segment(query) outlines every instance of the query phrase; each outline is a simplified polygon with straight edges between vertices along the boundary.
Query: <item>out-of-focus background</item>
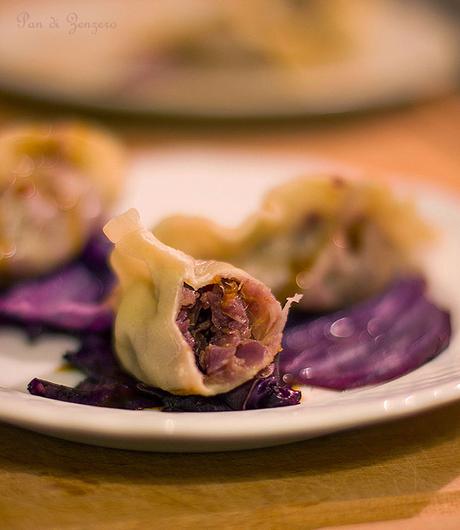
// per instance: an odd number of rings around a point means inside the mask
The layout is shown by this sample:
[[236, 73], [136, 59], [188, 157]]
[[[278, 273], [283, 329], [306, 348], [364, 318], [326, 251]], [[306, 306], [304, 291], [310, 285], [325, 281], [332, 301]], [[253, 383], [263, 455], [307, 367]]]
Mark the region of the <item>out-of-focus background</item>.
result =
[[406, 0], [233, 0], [229, 2], [210, 0], [133, 0], [100, 0], [96, 2], [69, 0], [4, 0], [0, 6], [0, 87], [6, 91], [52, 102], [69, 103], [95, 109], [142, 114], [190, 117], [248, 117], [326, 115], [380, 107], [439, 95], [455, 89], [459, 76], [459, 4], [454, 1]]
[[186, 143], [286, 151], [330, 158], [371, 170], [446, 176], [453, 180], [459, 171], [457, 139], [460, 110], [458, 91], [460, 75], [460, 2], [456, 0], [233, 0], [229, 2], [210, 0], [99, 0], [93, 3], [80, 0], [3, 0], [0, 4], [0, 125], [39, 119], [81, 118], [99, 121], [120, 134], [132, 148], [160, 149]]
[[[213, 149], [271, 155], [322, 158], [353, 166], [373, 176], [388, 173], [460, 188], [460, 0], [96, 0], [0, 0], [0, 130], [20, 122], [76, 119], [100, 123], [124, 140], [133, 159], [143, 152], [180, 158], [185, 173], [189, 158], [209, 157]], [[92, 528], [134, 528], [170, 522], [174, 510], [174, 527], [230, 525], [234, 515], [239, 527], [257, 528], [266, 525], [267, 516], [292, 528], [386, 520], [373, 528], [458, 528], [460, 480], [458, 473], [458, 405], [443, 412], [307, 444], [237, 456], [139, 455], [73, 445], [0, 425], [0, 479], [8, 527], [22, 528], [20, 520], [37, 521], [51, 528], [81, 527], [83, 519]], [[303, 491], [302, 505], [286, 499], [292, 491]], [[158, 163], [152, 178], [167, 179]], [[412, 523], [392, 521], [412, 516], [421, 521]], [[251, 510], [252, 526], [240, 522]], [[205, 488], [209, 504], [199, 505]]]

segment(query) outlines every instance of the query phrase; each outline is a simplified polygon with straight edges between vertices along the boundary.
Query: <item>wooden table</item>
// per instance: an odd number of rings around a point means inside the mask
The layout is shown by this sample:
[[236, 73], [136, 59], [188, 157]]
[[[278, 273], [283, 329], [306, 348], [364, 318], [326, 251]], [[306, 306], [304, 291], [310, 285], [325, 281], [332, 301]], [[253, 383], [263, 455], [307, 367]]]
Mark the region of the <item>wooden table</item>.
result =
[[[431, 528], [460, 529], [460, 402], [410, 419], [272, 449], [203, 455], [134, 453], [85, 446], [52, 439], [4, 425], [0, 425], [0, 529], [50, 528], [144, 529], [148, 528], [305, 529], [338, 525], [354, 525], [346, 528], [379, 530], [388, 528], [406, 530]], [[373, 115], [317, 123], [293, 122], [223, 127], [135, 123], [111, 119], [107, 122], [123, 135], [132, 149], [187, 144], [230, 146], [240, 145], [257, 151], [304, 152], [344, 161], [374, 173], [393, 172], [431, 180], [460, 191], [460, 96], [453, 96], [445, 100]], [[3, 123], [42, 114], [37, 108], [9, 102], [0, 105], [0, 118]]]

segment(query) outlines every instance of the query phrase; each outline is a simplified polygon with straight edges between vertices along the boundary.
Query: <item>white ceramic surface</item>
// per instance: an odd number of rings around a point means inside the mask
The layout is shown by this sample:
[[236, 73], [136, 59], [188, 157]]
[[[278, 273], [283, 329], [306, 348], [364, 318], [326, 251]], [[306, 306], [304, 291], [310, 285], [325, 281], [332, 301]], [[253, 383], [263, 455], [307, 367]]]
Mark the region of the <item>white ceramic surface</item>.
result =
[[[31, 344], [18, 331], [7, 329], [0, 330], [0, 419], [12, 424], [65, 439], [118, 448], [158, 451], [212, 451], [262, 447], [309, 438], [341, 430], [410, 415], [460, 398], [460, 337], [458, 333], [460, 314], [460, 282], [458, 278], [458, 264], [460, 260], [460, 212], [456, 198], [426, 187], [399, 186], [400, 192], [413, 194], [425, 216], [440, 228], [440, 237], [434, 252], [426, 257], [425, 265], [432, 296], [452, 310], [454, 333], [450, 347], [434, 360], [408, 375], [386, 384], [345, 392], [335, 392], [304, 388], [302, 402], [299, 406], [267, 410], [217, 413], [164, 413], [157, 411], [124, 411], [71, 404], [30, 396], [25, 390], [27, 382], [34, 376], [72, 385], [81, 377], [75, 372], [59, 369], [62, 353], [76, 345], [74, 339], [46, 335]], [[145, 222], [152, 223], [165, 214], [181, 211], [209, 215], [226, 224], [236, 223], [256, 205], [262, 192], [275, 183], [303, 172], [310, 172], [325, 165], [300, 158], [277, 158], [230, 151], [204, 151], [195, 149], [170, 149], [140, 156], [133, 165], [123, 208], [134, 206], [139, 209]]]

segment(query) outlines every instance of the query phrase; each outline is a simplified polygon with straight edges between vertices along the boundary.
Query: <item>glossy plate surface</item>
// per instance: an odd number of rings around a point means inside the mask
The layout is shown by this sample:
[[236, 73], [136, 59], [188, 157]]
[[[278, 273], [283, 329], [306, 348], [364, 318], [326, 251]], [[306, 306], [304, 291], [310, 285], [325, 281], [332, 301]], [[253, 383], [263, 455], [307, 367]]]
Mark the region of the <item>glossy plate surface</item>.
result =
[[[9, 329], [0, 329], [0, 419], [15, 425], [70, 440], [119, 448], [158, 451], [212, 451], [262, 447], [309, 438], [341, 430], [410, 415], [460, 398], [460, 282], [458, 276], [458, 264], [460, 260], [460, 211], [457, 198], [425, 186], [403, 185], [400, 180], [395, 180], [398, 193], [414, 195], [424, 215], [439, 227], [440, 236], [434, 251], [424, 259], [432, 297], [453, 312], [453, 335], [450, 347], [434, 360], [408, 375], [386, 384], [345, 392], [336, 392], [304, 388], [301, 406], [255, 411], [213, 413], [164, 413], [157, 411], [124, 411], [71, 404], [30, 396], [25, 389], [28, 381], [35, 376], [67, 384], [77, 383], [79, 376], [76, 372], [61, 369], [61, 354], [75, 345], [74, 339], [55, 336], [44, 336], [34, 343], [28, 342], [20, 332]], [[326, 168], [324, 163], [298, 158], [263, 157], [241, 152], [186, 149], [173, 149], [139, 156], [133, 165], [126, 195], [120, 210], [133, 206], [139, 209], [145, 222], [149, 224], [169, 213], [185, 212], [208, 215], [225, 224], [235, 224], [256, 206], [264, 190], [286, 178]]]

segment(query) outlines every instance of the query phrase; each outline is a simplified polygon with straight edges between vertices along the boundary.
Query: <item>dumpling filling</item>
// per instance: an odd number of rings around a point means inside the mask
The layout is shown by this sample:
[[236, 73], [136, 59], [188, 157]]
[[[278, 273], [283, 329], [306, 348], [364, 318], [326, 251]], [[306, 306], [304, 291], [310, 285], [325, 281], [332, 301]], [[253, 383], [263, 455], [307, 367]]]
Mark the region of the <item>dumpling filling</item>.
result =
[[249, 366], [255, 365], [261, 362], [266, 352], [266, 347], [255, 339], [252, 329], [253, 316], [244, 294], [244, 284], [233, 279], [222, 279], [218, 282], [195, 290], [185, 283], [182, 289], [180, 307], [176, 321], [179, 328], [187, 342], [193, 350], [198, 368], [206, 375], [211, 375], [225, 368], [232, 359], [236, 357]]

